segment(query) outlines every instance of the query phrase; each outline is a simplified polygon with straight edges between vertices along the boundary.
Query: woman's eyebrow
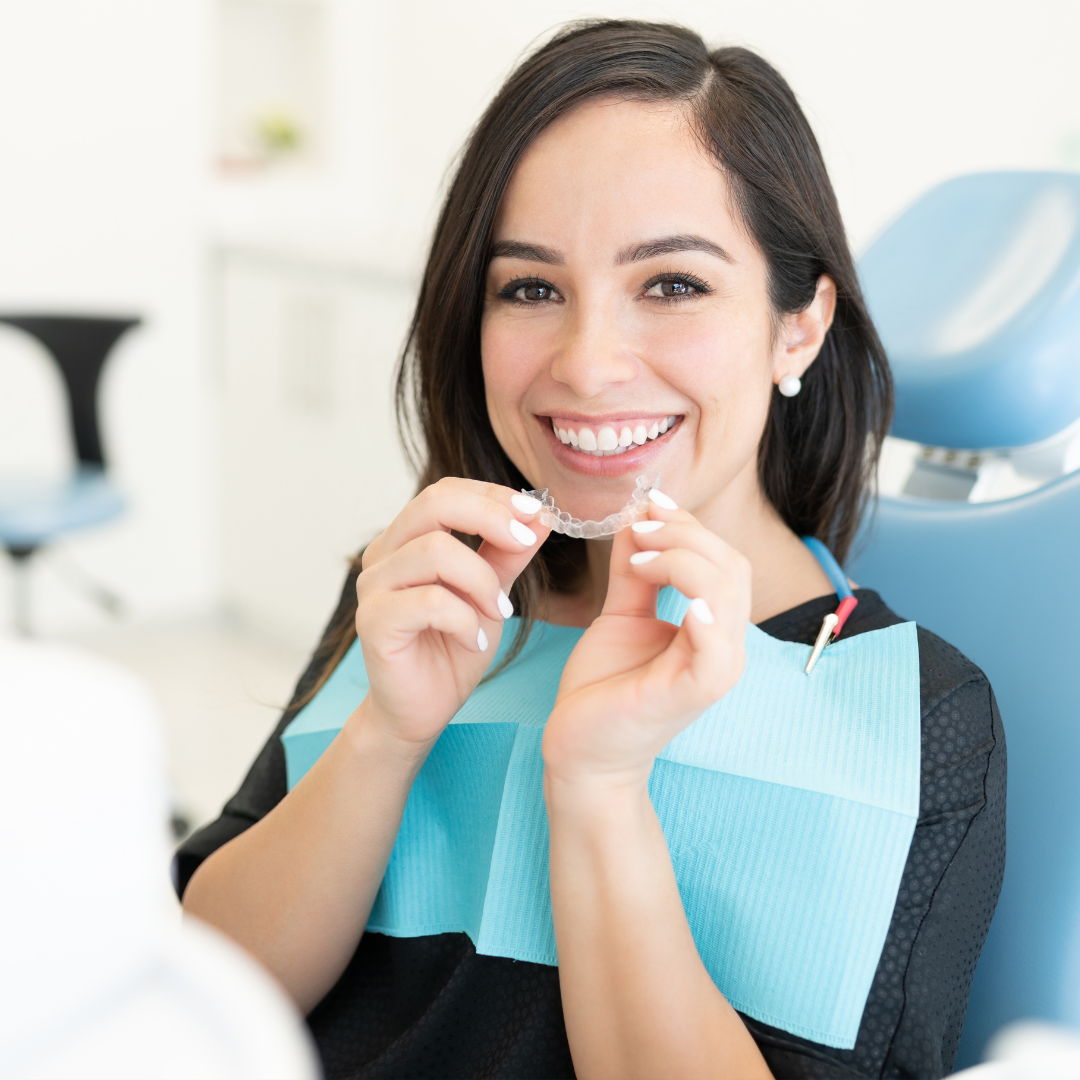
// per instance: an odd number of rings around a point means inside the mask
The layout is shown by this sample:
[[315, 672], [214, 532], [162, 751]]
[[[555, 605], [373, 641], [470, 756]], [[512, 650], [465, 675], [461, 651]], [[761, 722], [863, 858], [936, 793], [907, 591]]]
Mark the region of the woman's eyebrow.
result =
[[676, 252], [698, 250], [730, 263], [734, 261], [722, 247], [706, 238], [695, 235], [675, 235], [647, 241], [623, 250], [616, 256], [616, 265], [622, 265]]
[[539, 245], [513, 240], [503, 240], [495, 243], [491, 248], [490, 259], [501, 257], [508, 258], [514, 258], [554, 265], [564, 265], [565, 261], [564, 257], [559, 253]]

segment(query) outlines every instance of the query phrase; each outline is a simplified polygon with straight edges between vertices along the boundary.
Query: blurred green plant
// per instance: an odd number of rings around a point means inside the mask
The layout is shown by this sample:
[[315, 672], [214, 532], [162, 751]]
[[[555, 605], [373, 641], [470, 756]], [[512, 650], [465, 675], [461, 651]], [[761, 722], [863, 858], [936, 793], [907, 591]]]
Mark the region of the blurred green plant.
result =
[[262, 114], [257, 118], [256, 125], [260, 140], [267, 152], [273, 154], [283, 154], [296, 151], [302, 142], [302, 131], [295, 119], [285, 112], [276, 110]]

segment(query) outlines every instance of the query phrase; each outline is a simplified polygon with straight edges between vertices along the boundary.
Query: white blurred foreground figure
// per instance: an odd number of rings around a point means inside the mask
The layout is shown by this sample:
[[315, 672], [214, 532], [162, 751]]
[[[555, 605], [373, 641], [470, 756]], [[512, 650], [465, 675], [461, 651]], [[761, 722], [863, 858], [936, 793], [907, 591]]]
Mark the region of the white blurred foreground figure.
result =
[[282, 991], [249, 957], [219, 934], [187, 918], [181, 923], [169, 886], [165, 788], [159, 714], [148, 690], [124, 671], [72, 650], [54, 646], [0, 640], [0, 719], [5, 775], [0, 790], [0, 859], [4, 884], [0, 896], [0, 1078], [277, 1078], [299, 1080], [318, 1077], [318, 1067], [306, 1030]]
[[1009, 1025], [996, 1034], [987, 1047], [991, 1061], [953, 1075], [968, 1080], [1080, 1080], [1080, 1031], [1035, 1021], [1026, 1021]]

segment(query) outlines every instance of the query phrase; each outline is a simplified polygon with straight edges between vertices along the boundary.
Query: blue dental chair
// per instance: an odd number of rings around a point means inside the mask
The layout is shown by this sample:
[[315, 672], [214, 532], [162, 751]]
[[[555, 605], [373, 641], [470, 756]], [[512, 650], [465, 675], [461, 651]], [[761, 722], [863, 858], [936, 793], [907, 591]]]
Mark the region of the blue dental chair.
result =
[[[0, 315], [0, 323], [16, 328], [36, 340], [59, 368], [66, 392], [68, 412], [77, 465], [69, 478], [55, 483], [0, 476], [0, 544], [14, 563], [15, 575], [15, 629], [24, 636], [30, 633], [28, 569], [30, 560], [47, 545], [66, 534], [110, 521], [124, 511], [126, 503], [107, 475], [98, 422], [97, 393], [102, 368], [120, 337], [142, 321], [138, 319], [48, 315]], [[116, 612], [120, 603], [109, 591], [85, 579], [79, 584], [107, 609]]]
[[[1080, 1027], [1080, 476], [1078, 469], [1017, 497], [989, 503], [883, 495], [865, 527], [848, 570], [855, 581], [880, 591], [902, 616], [916, 620], [957, 646], [986, 672], [994, 688], [1004, 721], [1008, 748], [1007, 859], [1002, 895], [975, 975], [956, 1068], [975, 1064], [992, 1034], [1010, 1021], [1029, 1017]], [[1080, 174], [1020, 172], [968, 175], [933, 188], [894, 222], [866, 253], [859, 268], [869, 305], [892, 362], [898, 398], [892, 435], [933, 447], [972, 452], [1027, 446], [1050, 439], [1080, 422]]]

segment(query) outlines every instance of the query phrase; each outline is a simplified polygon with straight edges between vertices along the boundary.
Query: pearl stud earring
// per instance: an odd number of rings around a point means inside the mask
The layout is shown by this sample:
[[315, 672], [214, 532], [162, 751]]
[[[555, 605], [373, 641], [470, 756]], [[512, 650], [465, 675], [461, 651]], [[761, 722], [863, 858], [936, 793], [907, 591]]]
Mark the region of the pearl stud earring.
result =
[[779, 392], [784, 396], [789, 398], [793, 397], [799, 393], [801, 389], [801, 381], [797, 376], [789, 374], [783, 377], [780, 381], [778, 385]]

